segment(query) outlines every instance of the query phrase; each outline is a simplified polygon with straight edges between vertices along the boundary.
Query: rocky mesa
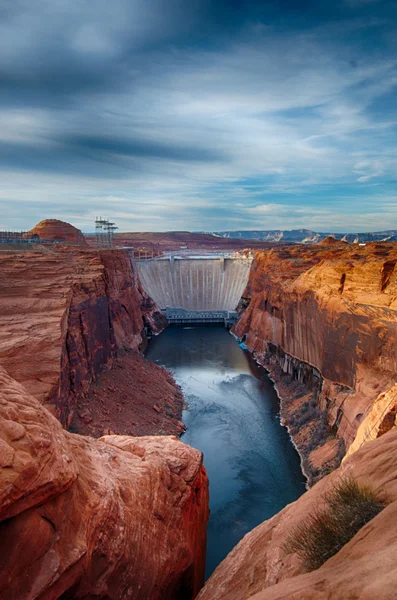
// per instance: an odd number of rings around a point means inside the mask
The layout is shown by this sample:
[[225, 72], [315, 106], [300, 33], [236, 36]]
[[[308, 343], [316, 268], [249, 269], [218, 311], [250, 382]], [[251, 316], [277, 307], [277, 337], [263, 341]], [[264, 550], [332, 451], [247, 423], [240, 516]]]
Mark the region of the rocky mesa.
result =
[[304, 465], [310, 480], [314, 481], [336, 466], [346, 450], [359, 448], [363, 442], [374, 438], [394, 426], [397, 407], [396, 382], [397, 359], [397, 249], [394, 244], [349, 245], [327, 240], [312, 247], [292, 246], [257, 252], [251, 271], [249, 282], [240, 306], [240, 317], [234, 332], [271, 372], [282, 399], [282, 416], [294, 435], [294, 439], [304, 458]]
[[7, 600], [94, 598], [98, 599], [169, 600], [194, 597], [202, 585], [204, 576], [206, 527], [208, 516], [208, 484], [200, 452], [187, 446], [174, 437], [141, 437], [110, 436], [97, 440], [66, 432], [58, 421], [30, 394], [0, 366], [0, 599]]
[[69, 223], [56, 219], [46, 219], [41, 221], [31, 230], [25, 234], [25, 238], [29, 239], [34, 238], [47, 242], [56, 242], [81, 246], [88, 247], [87, 241], [81, 231]]

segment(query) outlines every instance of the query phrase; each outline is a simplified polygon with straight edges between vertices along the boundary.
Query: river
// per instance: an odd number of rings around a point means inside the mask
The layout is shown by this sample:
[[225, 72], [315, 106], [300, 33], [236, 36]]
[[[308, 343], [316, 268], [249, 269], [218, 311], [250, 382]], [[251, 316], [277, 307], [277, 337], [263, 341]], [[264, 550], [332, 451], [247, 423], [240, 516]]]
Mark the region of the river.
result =
[[221, 327], [170, 327], [150, 341], [146, 354], [148, 359], [170, 370], [183, 391], [187, 405], [182, 418], [188, 429], [182, 436], [183, 441], [202, 451], [210, 483], [210, 517], [207, 532], [207, 577], [247, 532], [282, 509], [287, 504], [297, 499], [305, 490], [305, 480], [301, 472], [299, 457], [278, 417], [279, 403], [276, 393], [266, 371], [253, 360], [249, 352], [242, 349], [228, 331]]

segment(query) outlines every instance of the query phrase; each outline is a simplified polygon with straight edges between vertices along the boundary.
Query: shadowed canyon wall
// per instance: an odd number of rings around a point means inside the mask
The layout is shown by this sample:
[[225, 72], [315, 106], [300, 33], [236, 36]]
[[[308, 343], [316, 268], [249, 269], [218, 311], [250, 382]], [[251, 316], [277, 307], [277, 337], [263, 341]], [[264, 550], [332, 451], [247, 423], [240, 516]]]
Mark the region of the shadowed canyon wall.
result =
[[100, 251], [63, 247], [52, 247], [41, 251], [21, 253], [15, 252], [0, 252], [0, 362], [12, 377], [21, 383], [42, 403], [55, 405], [57, 415], [64, 425], [68, 425], [77, 397], [85, 393], [111, 357], [124, 348], [135, 350], [144, 342], [144, 326], [158, 333], [167, 323], [153, 302], [142, 289], [127, 254], [123, 250]]
[[[397, 396], [390, 392], [396, 381], [397, 358], [397, 249], [394, 244], [372, 244], [362, 247], [326, 241], [312, 248], [293, 246], [256, 253], [248, 284], [240, 304], [241, 314], [234, 331], [257, 357], [270, 364], [276, 361], [281, 368], [282, 374], [289, 374], [302, 383], [317, 381], [317, 403], [322, 410], [326, 410], [328, 423], [349, 448], [353, 441], [355, 448], [394, 425], [397, 402]], [[389, 418], [382, 428], [379, 416], [384, 420], [389, 413]], [[376, 403], [376, 415], [371, 413]], [[366, 421], [368, 426], [359, 428]]]
[[181, 307], [192, 310], [235, 310], [248, 280], [251, 260], [240, 258], [185, 258], [181, 259], [171, 258], [137, 261], [138, 272], [144, 289], [154, 300], [160, 308], [173, 307]]

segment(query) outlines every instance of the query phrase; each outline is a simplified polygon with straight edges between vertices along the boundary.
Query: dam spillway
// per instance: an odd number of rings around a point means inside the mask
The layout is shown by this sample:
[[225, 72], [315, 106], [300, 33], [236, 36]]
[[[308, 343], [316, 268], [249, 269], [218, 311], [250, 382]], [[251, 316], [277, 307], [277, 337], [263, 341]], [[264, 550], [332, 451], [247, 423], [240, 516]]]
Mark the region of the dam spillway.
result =
[[212, 311], [234, 311], [242, 295], [248, 280], [252, 259], [219, 256], [215, 257], [182, 257], [170, 256], [136, 261], [139, 276], [144, 289], [154, 300], [161, 309], [168, 307], [178, 307], [193, 311], [207, 310]]

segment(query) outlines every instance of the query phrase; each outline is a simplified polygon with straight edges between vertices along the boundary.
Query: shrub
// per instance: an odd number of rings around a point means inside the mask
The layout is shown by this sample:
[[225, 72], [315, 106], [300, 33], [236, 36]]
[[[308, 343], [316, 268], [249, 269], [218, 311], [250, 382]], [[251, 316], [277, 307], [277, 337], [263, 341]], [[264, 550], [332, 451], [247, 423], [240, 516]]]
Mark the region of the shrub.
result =
[[383, 510], [385, 506], [377, 497], [375, 492], [370, 487], [359, 484], [352, 477], [346, 477], [335, 484], [331, 491], [326, 494], [324, 498], [326, 505], [324, 509], [319, 509], [305, 520], [297, 525], [282, 547], [287, 554], [295, 552], [299, 556], [306, 571], [312, 571], [317, 569], [340, 550], [367, 523]]
[[[327, 411], [321, 411], [318, 407], [305, 402], [302, 406], [299, 414], [295, 414], [293, 420], [293, 424], [296, 429], [298, 429], [302, 427], [306, 424], [311, 421], [316, 421], [316, 427], [322, 429], [327, 427], [326, 419], [327, 415]], [[321, 435], [323, 435], [325, 431], [321, 430]]]

